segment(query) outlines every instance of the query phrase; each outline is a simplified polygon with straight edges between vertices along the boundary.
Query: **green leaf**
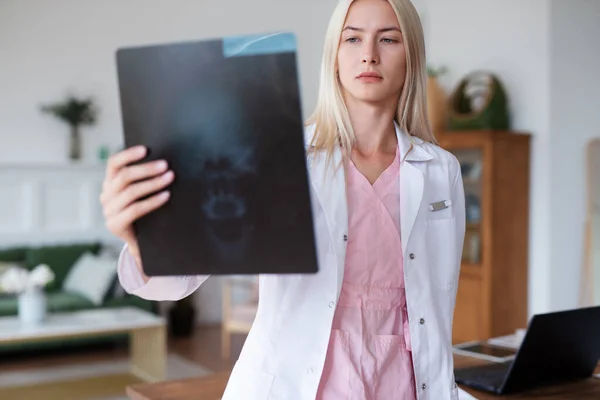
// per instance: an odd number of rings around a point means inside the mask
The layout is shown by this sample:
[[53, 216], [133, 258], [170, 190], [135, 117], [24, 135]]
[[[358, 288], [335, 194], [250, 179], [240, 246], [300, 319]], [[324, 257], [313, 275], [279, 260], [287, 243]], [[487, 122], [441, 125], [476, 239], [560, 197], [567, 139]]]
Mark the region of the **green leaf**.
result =
[[41, 111], [54, 116], [73, 127], [76, 127], [84, 125], [93, 125], [97, 122], [98, 114], [98, 110], [92, 98], [86, 98], [80, 99], [74, 96], [69, 96], [62, 102], [43, 105], [42, 104]]
[[438, 77], [447, 73], [448, 71], [447, 67], [443, 66], [436, 69], [436, 68], [429, 66], [427, 66], [427, 73], [429, 77]]

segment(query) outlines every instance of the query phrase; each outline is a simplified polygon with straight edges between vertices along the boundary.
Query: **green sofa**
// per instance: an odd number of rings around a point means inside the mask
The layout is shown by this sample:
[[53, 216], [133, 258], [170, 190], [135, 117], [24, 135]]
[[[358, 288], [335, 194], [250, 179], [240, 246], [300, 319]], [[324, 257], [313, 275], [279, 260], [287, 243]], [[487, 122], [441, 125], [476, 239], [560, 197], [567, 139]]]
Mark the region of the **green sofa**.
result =
[[[95, 242], [47, 246], [29, 247], [17, 247], [0, 249], [0, 262], [16, 263], [29, 269], [43, 263], [48, 265], [55, 275], [55, 279], [46, 288], [48, 313], [59, 312], [67, 312], [99, 308], [105, 308], [125, 306], [135, 306], [154, 313], [158, 312], [157, 303], [150, 301], [115, 290], [118, 286], [118, 281], [116, 276], [101, 305], [97, 306], [88, 299], [77, 293], [62, 291], [62, 285], [70, 269], [80, 257], [87, 252], [98, 255], [102, 248], [102, 244]], [[122, 342], [128, 338], [125, 334], [109, 336], [89, 337], [82, 339], [75, 339], [29, 343], [21, 345], [0, 345], [0, 354], [4, 354], [30, 350], [52, 349], [113, 342]], [[0, 293], [0, 317], [18, 315], [18, 302], [15, 295]]]

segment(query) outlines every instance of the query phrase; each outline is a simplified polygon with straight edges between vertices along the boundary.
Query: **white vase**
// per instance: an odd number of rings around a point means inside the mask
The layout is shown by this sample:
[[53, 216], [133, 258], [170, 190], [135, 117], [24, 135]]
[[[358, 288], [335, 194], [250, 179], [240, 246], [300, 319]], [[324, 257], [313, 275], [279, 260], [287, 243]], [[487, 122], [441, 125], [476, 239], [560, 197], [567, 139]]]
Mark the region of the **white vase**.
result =
[[18, 296], [18, 313], [21, 324], [29, 327], [36, 326], [42, 323], [46, 316], [46, 296], [44, 290], [38, 287], [34, 287], [28, 289]]

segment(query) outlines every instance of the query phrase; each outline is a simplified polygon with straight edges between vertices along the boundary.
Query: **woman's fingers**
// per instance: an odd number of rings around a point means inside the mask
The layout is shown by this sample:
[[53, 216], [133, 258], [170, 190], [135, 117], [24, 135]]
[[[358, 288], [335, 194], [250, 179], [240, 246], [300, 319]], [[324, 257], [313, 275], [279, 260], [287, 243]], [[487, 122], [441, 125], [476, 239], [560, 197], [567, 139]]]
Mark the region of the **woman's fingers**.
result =
[[122, 168], [114, 177], [107, 188], [109, 192], [118, 193], [125, 189], [134, 182], [154, 177], [165, 172], [168, 166], [164, 160], [161, 160]]
[[111, 181], [117, 174], [121, 169], [129, 164], [139, 160], [143, 158], [146, 154], [146, 148], [143, 146], [135, 146], [124, 150], [110, 157], [107, 163], [106, 177], [106, 181]]
[[144, 200], [138, 201], [131, 204], [127, 207], [111, 217], [107, 218], [107, 227], [113, 232], [123, 232], [129, 228], [133, 223], [135, 221], [141, 217], [155, 210], [163, 205], [168, 201], [170, 194], [168, 191], [163, 191]]
[[110, 201], [105, 204], [104, 211], [107, 218], [120, 212], [132, 204], [149, 195], [158, 192], [173, 182], [174, 176], [173, 171], [168, 171], [153, 178], [140, 181], [135, 183], [129, 184], [126, 187], [117, 189], [112, 191], [113, 195]]
[[107, 227], [112, 233], [128, 242], [136, 240], [133, 236], [131, 227], [134, 221], [162, 206], [169, 200], [170, 193], [163, 189], [173, 181], [174, 175], [172, 171], [167, 171], [168, 167], [167, 163], [163, 160], [134, 164], [147, 154], [145, 147], [141, 146], [135, 146], [122, 151], [115, 155], [108, 160], [100, 201], [103, 207]]

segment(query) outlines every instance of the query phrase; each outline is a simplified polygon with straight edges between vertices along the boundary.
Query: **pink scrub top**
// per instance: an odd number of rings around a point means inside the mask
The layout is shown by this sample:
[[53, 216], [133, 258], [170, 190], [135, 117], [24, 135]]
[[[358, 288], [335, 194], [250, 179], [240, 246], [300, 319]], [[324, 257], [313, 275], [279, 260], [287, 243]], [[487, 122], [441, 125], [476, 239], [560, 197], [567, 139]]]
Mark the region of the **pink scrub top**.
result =
[[412, 400], [416, 398], [404, 285], [402, 252], [400, 230], [399, 153], [397, 149], [394, 161], [378, 178], [372, 185], [350, 160], [345, 161], [349, 220], [349, 226], [344, 278], [340, 297], [335, 313], [326, 360], [316, 400], [385, 400], [390, 399]]

